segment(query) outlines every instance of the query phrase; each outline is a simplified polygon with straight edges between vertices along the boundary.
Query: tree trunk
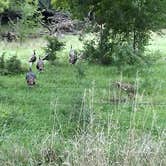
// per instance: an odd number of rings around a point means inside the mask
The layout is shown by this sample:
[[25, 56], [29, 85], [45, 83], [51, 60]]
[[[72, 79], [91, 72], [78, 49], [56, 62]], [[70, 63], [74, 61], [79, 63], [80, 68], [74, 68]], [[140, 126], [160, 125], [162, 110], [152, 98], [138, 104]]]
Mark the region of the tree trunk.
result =
[[103, 25], [101, 23], [100, 28], [100, 44], [102, 47], [103, 34]]
[[134, 27], [133, 36], [133, 49], [135, 53], [136, 50], [136, 31]]
[[0, 15], [0, 28], [2, 24], [2, 15]]

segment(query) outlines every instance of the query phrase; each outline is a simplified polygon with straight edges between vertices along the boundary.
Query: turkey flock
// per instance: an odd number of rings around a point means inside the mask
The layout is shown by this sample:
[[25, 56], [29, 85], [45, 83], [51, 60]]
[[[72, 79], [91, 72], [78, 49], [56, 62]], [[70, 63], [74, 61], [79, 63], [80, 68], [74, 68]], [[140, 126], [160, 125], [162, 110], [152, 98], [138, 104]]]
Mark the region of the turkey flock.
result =
[[[32, 67], [36, 62], [36, 68], [40, 73], [43, 72], [44, 68], [44, 62], [45, 60], [49, 60], [50, 58], [49, 54], [46, 54], [42, 59], [40, 56], [37, 58], [35, 49], [29, 60], [29, 66], [30, 64], [29, 70], [26, 74], [26, 80], [27, 84], [29, 87], [33, 87], [36, 83], [36, 74], [32, 71]], [[117, 82], [113, 83], [117, 89], [119, 89], [121, 91], [126, 92], [126, 95], [127, 93], [129, 99], [135, 99], [136, 89], [132, 84], [119, 81], [115, 81]], [[71, 45], [71, 46], [68, 57], [69, 59], [69, 64], [75, 65], [78, 60], [82, 60], [83, 58], [83, 54], [78, 55]]]
[[[36, 68], [39, 72], [43, 72], [44, 68], [44, 62], [45, 60], [49, 60], [49, 54], [46, 54], [42, 59], [39, 55], [39, 57], [37, 61], [36, 50], [34, 50], [32, 55], [31, 56], [29, 60], [29, 70], [26, 74], [26, 78], [25, 76], [27, 84], [29, 87], [33, 87], [36, 83], [36, 74], [32, 71], [32, 67], [36, 62]], [[77, 56], [75, 51], [72, 47], [72, 44], [69, 52], [69, 63], [74, 65], [77, 61], [78, 60], [78, 56]]]

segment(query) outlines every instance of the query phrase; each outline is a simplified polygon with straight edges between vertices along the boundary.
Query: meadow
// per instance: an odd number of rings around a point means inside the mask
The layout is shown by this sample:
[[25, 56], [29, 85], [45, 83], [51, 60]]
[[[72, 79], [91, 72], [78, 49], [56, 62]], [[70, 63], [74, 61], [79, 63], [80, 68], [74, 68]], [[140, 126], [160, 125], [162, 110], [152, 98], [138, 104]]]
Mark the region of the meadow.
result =
[[[44, 73], [39, 73], [33, 65], [33, 70], [37, 76], [37, 85], [32, 88], [28, 88], [25, 81], [25, 74], [10, 76], [0, 76], [0, 165], [22, 166], [37, 165], [77, 165], [84, 166], [127, 165], [166, 165], [166, 135], [165, 131], [166, 103], [165, 99], [166, 95], [166, 79], [165, 75], [166, 67], [165, 54], [166, 49], [165, 44], [165, 38], [157, 35], [153, 36], [150, 47], [148, 45], [147, 52], [153, 56], [158, 57], [156, 62], [150, 65], [137, 67], [131, 66], [125, 66], [120, 69], [114, 66], [105, 66], [89, 64], [85, 61], [80, 61], [75, 65], [68, 64], [68, 54], [71, 43], [76, 50], [82, 48], [82, 43], [78, 40], [78, 36], [67, 35], [61, 39], [66, 42], [65, 49], [58, 53], [58, 58], [55, 64], [46, 63]], [[24, 65], [28, 68], [27, 61], [35, 48], [38, 55], [43, 55], [43, 49], [46, 45], [45, 39], [40, 38], [35, 39], [29, 39], [20, 45], [20, 43], [8, 43], [0, 40], [0, 54], [5, 51], [6, 53], [6, 58], [13, 55], [17, 55], [21, 60]], [[137, 93], [135, 99], [130, 100], [125, 92], [117, 89], [114, 83], [117, 81], [129, 82], [137, 87]], [[121, 100], [125, 99], [124, 103]]]

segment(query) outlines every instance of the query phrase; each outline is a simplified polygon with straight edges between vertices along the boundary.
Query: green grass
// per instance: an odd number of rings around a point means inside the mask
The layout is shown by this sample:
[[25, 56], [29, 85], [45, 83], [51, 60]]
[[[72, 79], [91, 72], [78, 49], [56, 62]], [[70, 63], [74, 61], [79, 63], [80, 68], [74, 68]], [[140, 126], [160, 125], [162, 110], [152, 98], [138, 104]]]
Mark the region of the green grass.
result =
[[[33, 53], [34, 48], [35, 49], [38, 56], [45, 56], [44, 53], [44, 47], [46, 47], [47, 42], [43, 39], [45, 38], [38, 38], [34, 39], [28, 39], [24, 42], [20, 44], [19, 42], [15, 42], [9, 43], [6, 41], [0, 41], [0, 55], [4, 52], [6, 52], [6, 58], [10, 57], [14, 55], [17, 55], [23, 63], [27, 63], [29, 59]], [[67, 56], [70, 49], [71, 43], [74, 49], [75, 48], [82, 48], [82, 43], [79, 41], [77, 36], [67, 35], [69, 36], [63, 36], [61, 40], [64, 42], [65, 42], [65, 48], [61, 53], [60, 51], [59, 55], [62, 59], [67, 57], [66, 56], [66, 54]]]
[[[66, 41], [66, 46], [64, 50], [58, 53], [59, 61], [54, 65], [46, 64], [44, 73], [38, 73], [34, 65], [33, 70], [37, 75], [37, 85], [32, 88], [28, 88], [25, 81], [25, 75], [7, 76], [0, 76], [0, 147], [3, 158], [0, 162], [8, 163], [5, 155], [9, 157], [9, 161], [15, 165], [29, 165], [30, 159], [37, 158], [35, 153], [38, 153], [44, 144], [48, 149], [49, 145], [48, 141], [52, 141], [52, 133], [57, 133], [56, 140], [52, 143], [59, 152], [59, 154], [66, 149], [71, 150], [73, 147], [73, 152], [71, 158], [73, 165], [77, 165], [73, 154], [79, 155], [79, 148], [74, 150], [74, 147], [78, 147], [71, 144], [71, 140], [80, 146], [81, 139], [80, 135], [88, 129], [93, 138], [93, 134], [104, 131], [106, 134], [110, 128], [113, 140], [119, 141], [119, 145], [126, 141], [120, 138], [128, 138], [127, 134], [133, 128], [136, 135], [132, 140], [136, 142], [140, 140], [142, 135], [150, 134], [154, 140], [158, 141], [166, 139], [160, 135], [165, 130], [166, 104], [165, 100], [166, 96], [166, 90], [165, 86], [166, 80], [165, 75], [166, 67], [165, 62], [159, 62], [149, 67], [143, 67], [138, 70], [133, 67], [129, 67], [120, 72], [115, 67], [109, 66], [90, 65], [85, 62], [81, 62], [74, 66], [68, 64], [68, 53], [71, 44], [76, 48], [81, 48], [83, 44], [78, 41], [77, 36], [65, 36], [62, 40]], [[5, 50], [8, 56], [15, 54], [26, 64], [34, 48], [38, 55], [43, 53], [42, 47], [46, 46], [46, 42], [42, 39], [34, 39], [27, 41], [21, 45], [18, 43], [10, 43], [0, 42], [0, 54]], [[122, 96], [127, 98], [127, 95], [118, 91], [112, 84], [116, 81], [121, 79], [127, 82], [138, 83], [139, 92], [136, 101], [129, 101], [125, 103], [114, 104], [110, 103], [110, 99], [114, 96]], [[118, 148], [112, 147], [113, 148], [110, 152], [113, 156], [112, 160], [121, 161], [120, 156], [114, 156], [116, 151], [112, 150]], [[27, 160], [26, 153], [31, 154], [26, 151], [32, 151], [32, 155]], [[156, 42], [165, 43], [163, 37], [160, 41], [157, 36]], [[17, 150], [13, 153], [16, 155], [15, 160], [12, 154], [13, 149]], [[165, 48], [162, 45], [161, 52], [164, 52]], [[148, 101], [149, 105], [140, 104]], [[153, 44], [152, 46], [156, 51], [156, 44]], [[107, 140], [110, 136], [103, 137]], [[157, 104], [163, 103], [162, 106]], [[16, 147], [11, 146], [13, 143]], [[120, 148], [118, 153], [121, 154]], [[103, 146], [98, 146], [105, 149]], [[42, 152], [41, 156], [44, 156]]]
[[162, 35], [159, 35], [155, 33], [152, 34], [152, 39], [150, 43], [150, 46], [149, 47], [151, 51], [158, 51], [163, 54], [164, 57], [166, 54], [165, 55], [166, 49], [165, 45], [166, 45], [165, 35], [166, 37], [165, 30], [163, 30]]

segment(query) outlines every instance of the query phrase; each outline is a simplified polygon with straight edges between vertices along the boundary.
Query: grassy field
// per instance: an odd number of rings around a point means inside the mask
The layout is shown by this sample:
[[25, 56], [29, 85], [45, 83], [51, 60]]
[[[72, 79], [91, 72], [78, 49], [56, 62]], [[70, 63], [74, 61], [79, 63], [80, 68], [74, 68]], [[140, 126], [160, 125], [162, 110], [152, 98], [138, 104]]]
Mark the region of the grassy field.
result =
[[[33, 70], [37, 75], [37, 85], [33, 88], [28, 88], [25, 81], [25, 74], [13, 76], [0, 76], [0, 165], [23, 165], [71, 165], [92, 166], [96, 165], [100, 166], [109, 165], [166, 165], [166, 146], [165, 142], [166, 138], [165, 128], [166, 124], [165, 120], [166, 116], [166, 90], [165, 86], [166, 80], [164, 71], [166, 71], [166, 62], [161, 60], [153, 65], [146, 67], [137, 68], [126, 66], [120, 72], [116, 67], [110, 66], [89, 65], [85, 62], [79, 62], [74, 66], [68, 64], [68, 54], [71, 43], [75, 49], [82, 48], [82, 45], [78, 40], [77, 36], [64, 36], [63, 40], [67, 43], [64, 50], [58, 53], [59, 59], [55, 65], [46, 64], [44, 73], [38, 73], [33, 65]], [[21, 45], [18, 43], [10, 43], [0, 42], [0, 54], [5, 50], [8, 56], [17, 55], [27, 67], [27, 61], [35, 48], [39, 56], [43, 54], [42, 48], [46, 46], [46, 42], [42, 39], [35, 39], [27, 41]], [[119, 80], [132, 83], [137, 87], [138, 91], [135, 100], [129, 100], [128, 95], [115, 88], [114, 83]], [[160, 52], [155, 53], [163, 56], [166, 48], [164, 47], [165, 39], [157, 36], [156, 35], [151, 46], [149, 46], [151, 53], [159, 50]], [[126, 102], [111, 103], [113, 99], [117, 99], [125, 98]]]

